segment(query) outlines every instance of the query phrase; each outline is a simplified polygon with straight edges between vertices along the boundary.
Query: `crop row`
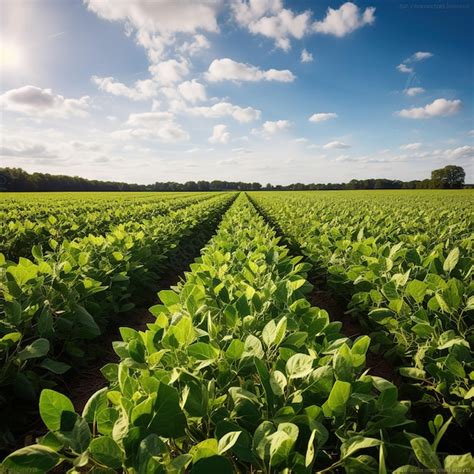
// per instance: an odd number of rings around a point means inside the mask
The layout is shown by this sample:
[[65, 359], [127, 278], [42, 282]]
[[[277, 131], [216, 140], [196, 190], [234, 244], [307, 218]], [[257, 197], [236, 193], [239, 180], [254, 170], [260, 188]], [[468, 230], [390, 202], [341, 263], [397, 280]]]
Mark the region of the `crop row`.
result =
[[228, 193], [144, 222], [121, 224], [104, 236], [91, 235], [70, 242], [66, 240], [54, 247], [54, 251], [44, 253], [40, 245], [32, 248], [33, 260], [22, 258], [16, 263], [6, 260], [0, 253], [0, 288], [2, 295], [0, 302], [0, 386], [2, 393], [0, 401], [2, 425], [11, 421], [18, 426], [21, 413], [11, 407], [12, 401], [16, 407], [20, 401], [36, 401], [39, 389], [50, 382], [51, 376], [63, 374], [70, 369], [70, 363], [77, 364], [87, 359], [91, 352], [88, 341], [98, 338], [114, 315], [131, 310], [139, 296], [146, 292], [169, 265], [169, 259], [178, 251], [183, 254], [190, 248], [196, 251], [208, 239], [234, 196]]
[[448, 473], [473, 468], [471, 454], [446, 456], [435, 453], [448, 423], [437, 417], [430, 425], [433, 442], [413, 433], [414, 424], [408, 417], [409, 403], [398, 399], [397, 388], [387, 380], [369, 375], [365, 369], [365, 356], [371, 340], [366, 335], [352, 342], [340, 334], [341, 323], [329, 321], [327, 312], [311, 306], [305, 297], [312, 287], [306, 280], [307, 263], [301, 263], [301, 257], [291, 257], [245, 196], [241, 195], [226, 215], [217, 233], [176, 290], [160, 291], [162, 304], [150, 308], [156, 319], [144, 332], [121, 327], [122, 340], [113, 344], [121, 363], [106, 365], [102, 370], [110, 385], [92, 396], [80, 416], [68, 398], [54, 390], [44, 389], [40, 398], [40, 414], [49, 431], [37, 444], [20, 449], [6, 458], [2, 464], [6, 472], [44, 473], [60, 464], [71, 467], [71, 472], [183, 473], [282, 472], [332, 472], [342, 469], [351, 473], [384, 473], [396, 468], [398, 473], [415, 471], [420, 467], [439, 470], [443, 464]]
[[398, 366], [406, 384], [407, 394], [421, 406], [448, 409], [460, 424], [466, 424], [473, 413], [474, 401], [474, 355], [473, 350], [474, 296], [472, 251], [474, 243], [471, 194], [437, 194], [422, 195], [363, 195], [342, 201], [338, 197], [300, 196], [256, 195], [252, 196], [261, 210], [315, 266], [320, 272], [325, 274], [334, 294], [350, 298], [349, 309], [372, 334], [372, 350], [382, 352]]
[[56, 202], [49, 199], [42, 201], [26, 201], [19, 198], [8, 200], [2, 199], [0, 206], [0, 251], [7, 259], [16, 260], [20, 257], [31, 257], [31, 250], [34, 245], [41, 245], [46, 248], [53, 246], [65, 239], [70, 240], [86, 236], [91, 233], [95, 235], [105, 234], [120, 223], [141, 222], [180, 209], [215, 196], [209, 193], [183, 195], [175, 193], [164, 197], [140, 198], [129, 200], [117, 198], [108, 200], [100, 199], [96, 202], [91, 200], [63, 199]]

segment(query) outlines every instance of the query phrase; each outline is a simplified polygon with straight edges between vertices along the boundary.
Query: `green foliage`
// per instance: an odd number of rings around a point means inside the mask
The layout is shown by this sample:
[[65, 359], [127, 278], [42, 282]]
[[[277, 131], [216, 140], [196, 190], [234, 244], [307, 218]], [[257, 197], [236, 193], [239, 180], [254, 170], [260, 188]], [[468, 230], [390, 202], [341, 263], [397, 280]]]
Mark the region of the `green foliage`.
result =
[[[81, 417], [74, 412], [69, 401], [53, 391], [43, 390], [41, 415], [51, 432], [39, 441], [35, 461], [46, 470], [57, 464], [86, 472], [223, 472], [332, 472], [343, 469], [347, 472], [382, 472], [395, 469], [408, 461], [417, 463], [416, 467], [443, 465], [433, 443], [428, 454], [419, 454], [425, 439], [403, 431], [414, 426], [407, 416], [409, 404], [398, 400], [397, 388], [387, 380], [365, 374], [365, 356], [371, 340], [366, 336], [352, 343], [338, 332], [338, 325], [329, 322], [327, 313], [311, 306], [308, 301], [305, 268], [280, 245], [274, 232], [257, 213], [245, 196], [240, 196], [226, 215], [216, 235], [206, 247], [176, 292], [159, 292], [163, 305], [154, 306], [155, 321], [142, 331], [121, 328], [122, 341], [115, 346], [121, 361], [104, 369], [110, 384], [90, 398]], [[21, 449], [5, 459], [3, 467], [26, 473], [32, 463]], [[466, 455], [443, 461], [450, 466], [469, 465]], [[432, 426], [435, 439], [443, 435], [443, 420], [435, 419]]]
[[[8, 254], [20, 252], [13, 261], [0, 257], [0, 385], [2, 392], [0, 399], [0, 427], [6, 432], [6, 420], [12, 420], [18, 426], [12, 410], [15, 401], [35, 401], [42, 387], [51, 387], [54, 379], [74, 366], [80, 367], [95, 354], [90, 348], [91, 342], [103, 333], [112, 318], [133, 308], [136, 301], [169, 266], [173, 256], [188, 252], [208, 233], [212, 232], [236, 194], [203, 194], [180, 197], [172, 196], [157, 199], [121, 201], [121, 206], [116, 200], [97, 202], [71, 199], [65, 209], [53, 215], [48, 215], [51, 207], [59, 211], [62, 201], [53, 205], [46, 197], [26, 209], [16, 201], [5, 204], [5, 213], [12, 220], [0, 224], [8, 231], [1, 236], [8, 248]], [[144, 347], [140, 344], [130, 348], [131, 356], [135, 363], [143, 362]], [[31, 259], [21, 256], [21, 249], [16, 245], [23, 245], [31, 251]], [[30, 226], [27, 216], [36, 221]], [[71, 241], [66, 238], [76, 235]]]
[[[471, 191], [442, 191], [408, 192], [361, 193], [350, 195], [346, 193], [288, 194], [260, 193], [252, 196], [260, 210], [281, 229], [290, 243], [301, 251], [327, 279], [328, 284], [335, 294], [349, 299], [349, 310], [372, 335], [372, 350], [384, 355], [400, 366], [400, 373], [417, 403], [449, 411], [459, 424], [468, 424], [474, 412], [474, 354], [473, 350], [474, 288], [472, 281], [474, 230]], [[334, 365], [340, 380], [351, 380], [349, 357], [348, 353]], [[363, 361], [363, 357], [352, 353], [353, 358]]]

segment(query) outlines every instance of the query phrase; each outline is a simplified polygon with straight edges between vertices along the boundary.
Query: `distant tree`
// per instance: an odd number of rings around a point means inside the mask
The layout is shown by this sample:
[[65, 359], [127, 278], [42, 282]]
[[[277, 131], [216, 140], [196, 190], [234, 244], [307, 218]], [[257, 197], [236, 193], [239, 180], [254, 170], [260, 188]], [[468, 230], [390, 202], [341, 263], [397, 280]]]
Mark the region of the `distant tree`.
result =
[[459, 166], [449, 165], [443, 168], [437, 169], [432, 171], [431, 176], [432, 185], [434, 188], [453, 189], [458, 189], [463, 187], [465, 178], [465, 172], [463, 168]]

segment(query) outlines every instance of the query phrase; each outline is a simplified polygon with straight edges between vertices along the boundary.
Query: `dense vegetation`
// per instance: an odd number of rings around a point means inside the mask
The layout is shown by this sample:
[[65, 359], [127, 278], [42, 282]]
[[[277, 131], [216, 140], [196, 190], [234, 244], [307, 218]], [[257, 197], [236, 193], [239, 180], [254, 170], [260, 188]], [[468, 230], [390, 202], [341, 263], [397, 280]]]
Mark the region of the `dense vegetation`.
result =
[[[131, 310], [146, 291], [150, 291], [159, 276], [169, 265], [169, 260], [177, 250], [183, 251], [197, 243], [205, 243], [199, 233], [209, 236], [234, 195], [219, 195], [199, 196], [154, 203], [161, 212], [141, 220], [142, 212], [140, 207], [127, 206], [128, 220], [107, 229], [104, 234], [84, 232], [81, 225], [74, 231], [78, 234], [71, 239], [57, 240], [61, 224], [73, 232], [68, 224], [77, 222], [74, 215], [64, 214], [57, 218], [53, 212], [48, 218], [39, 218], [42, 224], [33, 227], [31, 233], [24, 233], [24, 220], [17, 221], [17, 213], [11, 203], [7, 203], [10, 231], [3, 245], [8, 252], [9, 258], [0, 253], [0, 288], [2, 293], [0, 312], [0, 385], [2, 392], [0, 407], [3, 444], [9, 439], [8, 425], [20, 425], [17, 412], [11, 408], [22, 402], [35, 402], [42, 387], [51, 386], [51, 379], [68, 371], [72, 365], [81, 364], [91, 353], [89, 342], [102, 334], [113, 316]], [[30, 202], [30, 209], [34, 214], [35, 204]], [[161, 216], [166, 205], [169, 211]], [[102, 202], [105, 211], [107, 203]], [[96, 222], [102, 223], [100, 216]]]
[[358, 180], [354, 179], [347, 183], [340, 183], [310, 184], [296, 183], [284, 186], [268, 184], [264, 186], [257, 182], [248, 183], [244, 182], [232, 182], [216, 180], [212, 181], [189, 181], [185, 183], [167, 182], [158, 182], [149, 185], [131, 184], [119, 182], [106, 182], [75, 177], [37, 173], [30, 174], [19, 168], [0, 168], [0, 191], [12, 191], [16, 192], [27, 191], [134, 191], [177, 191], [181, 192], [204, 191], [222, 191], [237, 190], [241, 191], [276, 190], [353, 190], [376, 189], [427, 189], [431, 188], [452, 189], [458, 189], [464, 186], [465, 173], [462, 167], [450, 165], [440, 169], [434, 170], [430, 179], [406, 181], [386, 179], [370, 179]]
[[474, 395], [474, 356], [471, 347], [473, 341], [474, 307], [473, 265], [474, 223], [472, 211], [472, 193], [467, 191], [462, 194], [385, 194], [374, 199], [374, 195], [369, 193], [354, 195], [348, 198], [346, 194], [281, 196], [276, 194], [254, 195], [257, 205], [326, 277], [335, 294], [344, 295], [350, 300], [349, 306], [352, 315], [356, 316], [372, 335], [374, 349], [382, 352], [400, 366], [400, 373], [417, 393], [412, 395], [420, 405], [449, 409], [458, 422], [464, 425], [472, 415]]
[[[74, 473], [295, 472], [397, 473], [445, 470], [449, 473], [474, 471], [474, 461], [462, 442], [451, 452], [444, 441], [464, 428], [467, 438], [474, 397], [473, 319], [474, 315], [472, 191], [462, 191], [319, 193], [274, 193], [226, 194], [158, 196], [124, 195], [90, 201], [83, 195], [62, 196], [64, 202], [57, 208], [47, 195], [31, 204], [31, 195], [10, 196], [1, 205], [4, 218], [13, 222], [32, 221], [30, 253], [20, 225], [2, 245], [10, 257], [0, 261], [0, 353], [4, 386], [23, 397], [30, 386], [33, 399], [42, 386], [38, 410], [49, 432], [35, 443], [10, 454], [1, 465], [7, 473], [43, 473], [55, 468]], [[197, 240], [202, 244], [220, 220], [219, 228], [178, 287], [158, 292], [161, 303], [149, 308], [156, 320], [140, 331], [125, 326], [113, 347], [120, 361], [102, 368], [108, 385], [94, 394], [79, 414], [68, 397], [51, 388], [50, 381], [84, 356], [84, 342], [98, 335], [113, 314], [127, 311], [151, 286], [177, 250]], [[358, 319], [367, 333], [353, 339], [343, 336], [341, 323], [308, 301], [313, 289], [307, 278], [310, 269], [318, 284], [328, 284], [336, 298], [347, 298], [351, 316]], [[402, 383], [373, 375], [365, 359], [369, 351], [390, 359], [402, 378]], [[80, 219], [82, 206], [89, 215], [75, 230], [69, 223], [51, 222], [47, 213], [59, 212], [57, 221]], [[115, 220], [100, 213], [100, 207], [119, 210]], [[19, 248], [7, 243], [17, 236], [23, 243]], [[417, 416], [420, 406], [428, 410], [429, 418]], [[103, 234], [91, 234], [95, 221]], [[282, 234], [292, 253], [282, 244], [277, 232]], [[59, 228], [58, 238], [47, 235]]]

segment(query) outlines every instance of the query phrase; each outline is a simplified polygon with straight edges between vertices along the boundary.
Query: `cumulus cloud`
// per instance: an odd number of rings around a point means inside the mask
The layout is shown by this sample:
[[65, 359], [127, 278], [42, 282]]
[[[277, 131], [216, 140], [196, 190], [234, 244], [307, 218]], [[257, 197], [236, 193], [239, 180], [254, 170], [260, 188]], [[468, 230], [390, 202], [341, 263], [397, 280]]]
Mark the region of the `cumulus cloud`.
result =
[[[421, 52], [421, 51], [415, 53], [409, 57], [405, 59], [402, 63], [397, 66], [397, 70], [403, 73], [408, 73], [410, 74], [414, 72], [414, 71], [413, 67], [408, 66], [407, 64], [418, 62], [431, 57], [433, 56], [433, 54], [429, 52]], [[415, 89], [417, 88], [413, 88], [411, 89]]]
[[206, 78], [212, 82], [218, 82], [227, 80], [238, 81], [250, 81], [254, 82], [264, 80], [268, 81], [291, 82], [296, 78], [290, 70], [281, 70], [271, 69], [264, 71], [255, 66], [249, 64], [237, 62], [229, 58], [224, 58], [222, 59], [215, 59], [210, 65], [206, 74]]
[[160, 141], [168, 143], [181, 141], [185, 141], [189, 139], [189, 135], [179, 124], [175, 122], [174, 115], [169, 112], [146, 112], [144, 113], [136, 113], [130, 114], [126, 124], [128, 128], [117, 130], [111, 133], [112, 137], [125, 140], [138, 139], [157, 139]]
[[183, 59], [179, 61], [175, 59], [171, 59], [166, 61], [162, 61], [156, 64], [152, 64], [149, 69], [155, 80], [162, 85], [169, 85], [181, 81], [189, 72], [189, 65], [187, 60]]
[[217, 16], [222, 3], [221, 1], [196, 0], [192, 2], [136, 0], [130, 1], [102, 0], [85, 0], [88, 9], [105, 20], [124, 22], [128, 33], [135, 32], [137, 42], [147, 49], [148, 55], [151, 61], [156, 62], [162, 57], [166, 47], [174, 42], [177, 33], [194, 35], [195, 47], [188, 46], [188, 53], [206, 43], [199, 37], [196, 44], [196, 34], [200, 32], [218, 32]]
[[0, 106], [7, 110], [13, 111], [36, 117], [67, 118], [72, 116], [85, 117], [88, 115], [87, 109], [90, 107], [90, 97], [84, 96], [79, 99], [68, 99], [58, 94], [54, 94], [51, 89], [42, 89], [31, 85], [27, 85], [16, 89], [12, 89], [0, 95]]
[[0, 156], [17, 157], [42, 158], [53, 158], [57, 157], [57, 154], [48, 149], [44, 144], [25, 142], [17, 142], [13, 144], [8, 146], [4, 144], [0, 145]]
[[208, 140], [210, 143], [217, 144], [225, 144], [229, 142], [230, 138], [230, 134], [227, 130], [227, 126], [223, 124], [218, 124], [220, 125], [215, 125], [213, 128], [213, 132], [211, 136]]
[[129, 99], [137, 101], [146, 100], [156, 96], [158, 92], [158, 84], [150, 79], [136, 81], [132, 87], [130, 87], [120, 82], [115, 81], [113, 77], [100, 77], [95, 75], [90, 78], [94, 84], [98, 86], [99, 89], [116, 96], [128, 97]]
[[474, 159], [474, 147], [472, 146], [467, 145], [459, 147], [452, 149], [447, 149], [443, 151], [444, 157], [449, 160], [466, 159]]
[[351, 148], [351, 145], [346, 144], [340, 141], [332, 141], [330, 142], [329, 142], [322, 147], [325, 149], [347, 149]]
[[410, 143], [405, 145], [401, 145], [400, 148], [400, 149], [405, 150], [417, 150], [421, 148], [422, 144], [423, 143], [417, 142], [415, 143]]
[[194, 36], [192, 41], [186, 41], [181, 45], [176, 50], [182, 54], [188, 54], [192, 56], [203, 50], [210, 48], [210, 42], [203, 34], [199, 34]]
[[185, 110], [187, 112], [192, 115], [205, 117], [208, 118], [219, 118], [227, 116], [230, 116], [239, 122], [244, 123], [250, 122], [259, 119], [262, 111], [249, 107], [241, 107], [228, 102], [219, 102], [211, 106], [206, 106], [192, 107]]
[[303, 49], [301, 53], [300, 59], [302, 63], [308, 63], [313, 61], [313, 55], [305, 49]]
[[182, 83], [178, 86], [178, 90], [182, 97], [187, 101], [193, 103], [203, 101], [207, 99], [205, 86], [194, 79], [191, 81], [186, 81]]
[[272, 135], [282, 131], [286, 130], [291, 126], [291, 122], [287, 120], [279, 120], [275, 121], [268, 121], [264, 122], [263, 127], [262, 126], [263, 130], [266, 134]]
[[395, 114], [403, 118], [416, 119], [425, 119], [442, 116], [450, 116], [458, 112], [462, 106], [462, 102], [459, 100], [449, 100], [442, 98], [434, 100], [431, 104], [428, 104], [423, 107], [418, 107], [400, 110]]
[[425, 92], [425, 89], [421, 87], [412, 87], [405, 89], [404, 92], [406, 95], [412, 97]]
[[353, 2], [346, 2], [338, 9], [328, 8], [326, 16], [324, 20], [314, 22], [312, 26], [313, 30], [320, 33], [333, 35], [339, 37], [343, 37], [364, 26], [373, 24], [375, 20], [375, 7], [368, 7], [363, 12]]
[[413, 68], [406, 66], [403, 62], [396, 67], [398, 71], [403, 73], [407, 73], [409, 74], [414, 72]]
[[406, 59], [405, 58], [404, 63], [409, 63], [418, 62], [432, 57], [434, 55], [430, 52], [421, 52], [421, 51], [415, 53]]
[[298, 14], [289, 9], [285, 9], [281, 0], [249, 0], [248, 2], [244, 0], [235, 0], [231, 6], [235, 20], [239, 25], [248, 29], [250, 33], [256, 35], [258, 34], [274, 40], [275, 46], [287, 52], [291, 46], [291, 38], [301, 39], [309, 29], [311, 13], [308, 11]]
[[308, 121], [317, 123], [326, 121], [332, 119], [336, 118], [339, 116], [335, 113], [315, 113], [308, 119], [310, 120]]

